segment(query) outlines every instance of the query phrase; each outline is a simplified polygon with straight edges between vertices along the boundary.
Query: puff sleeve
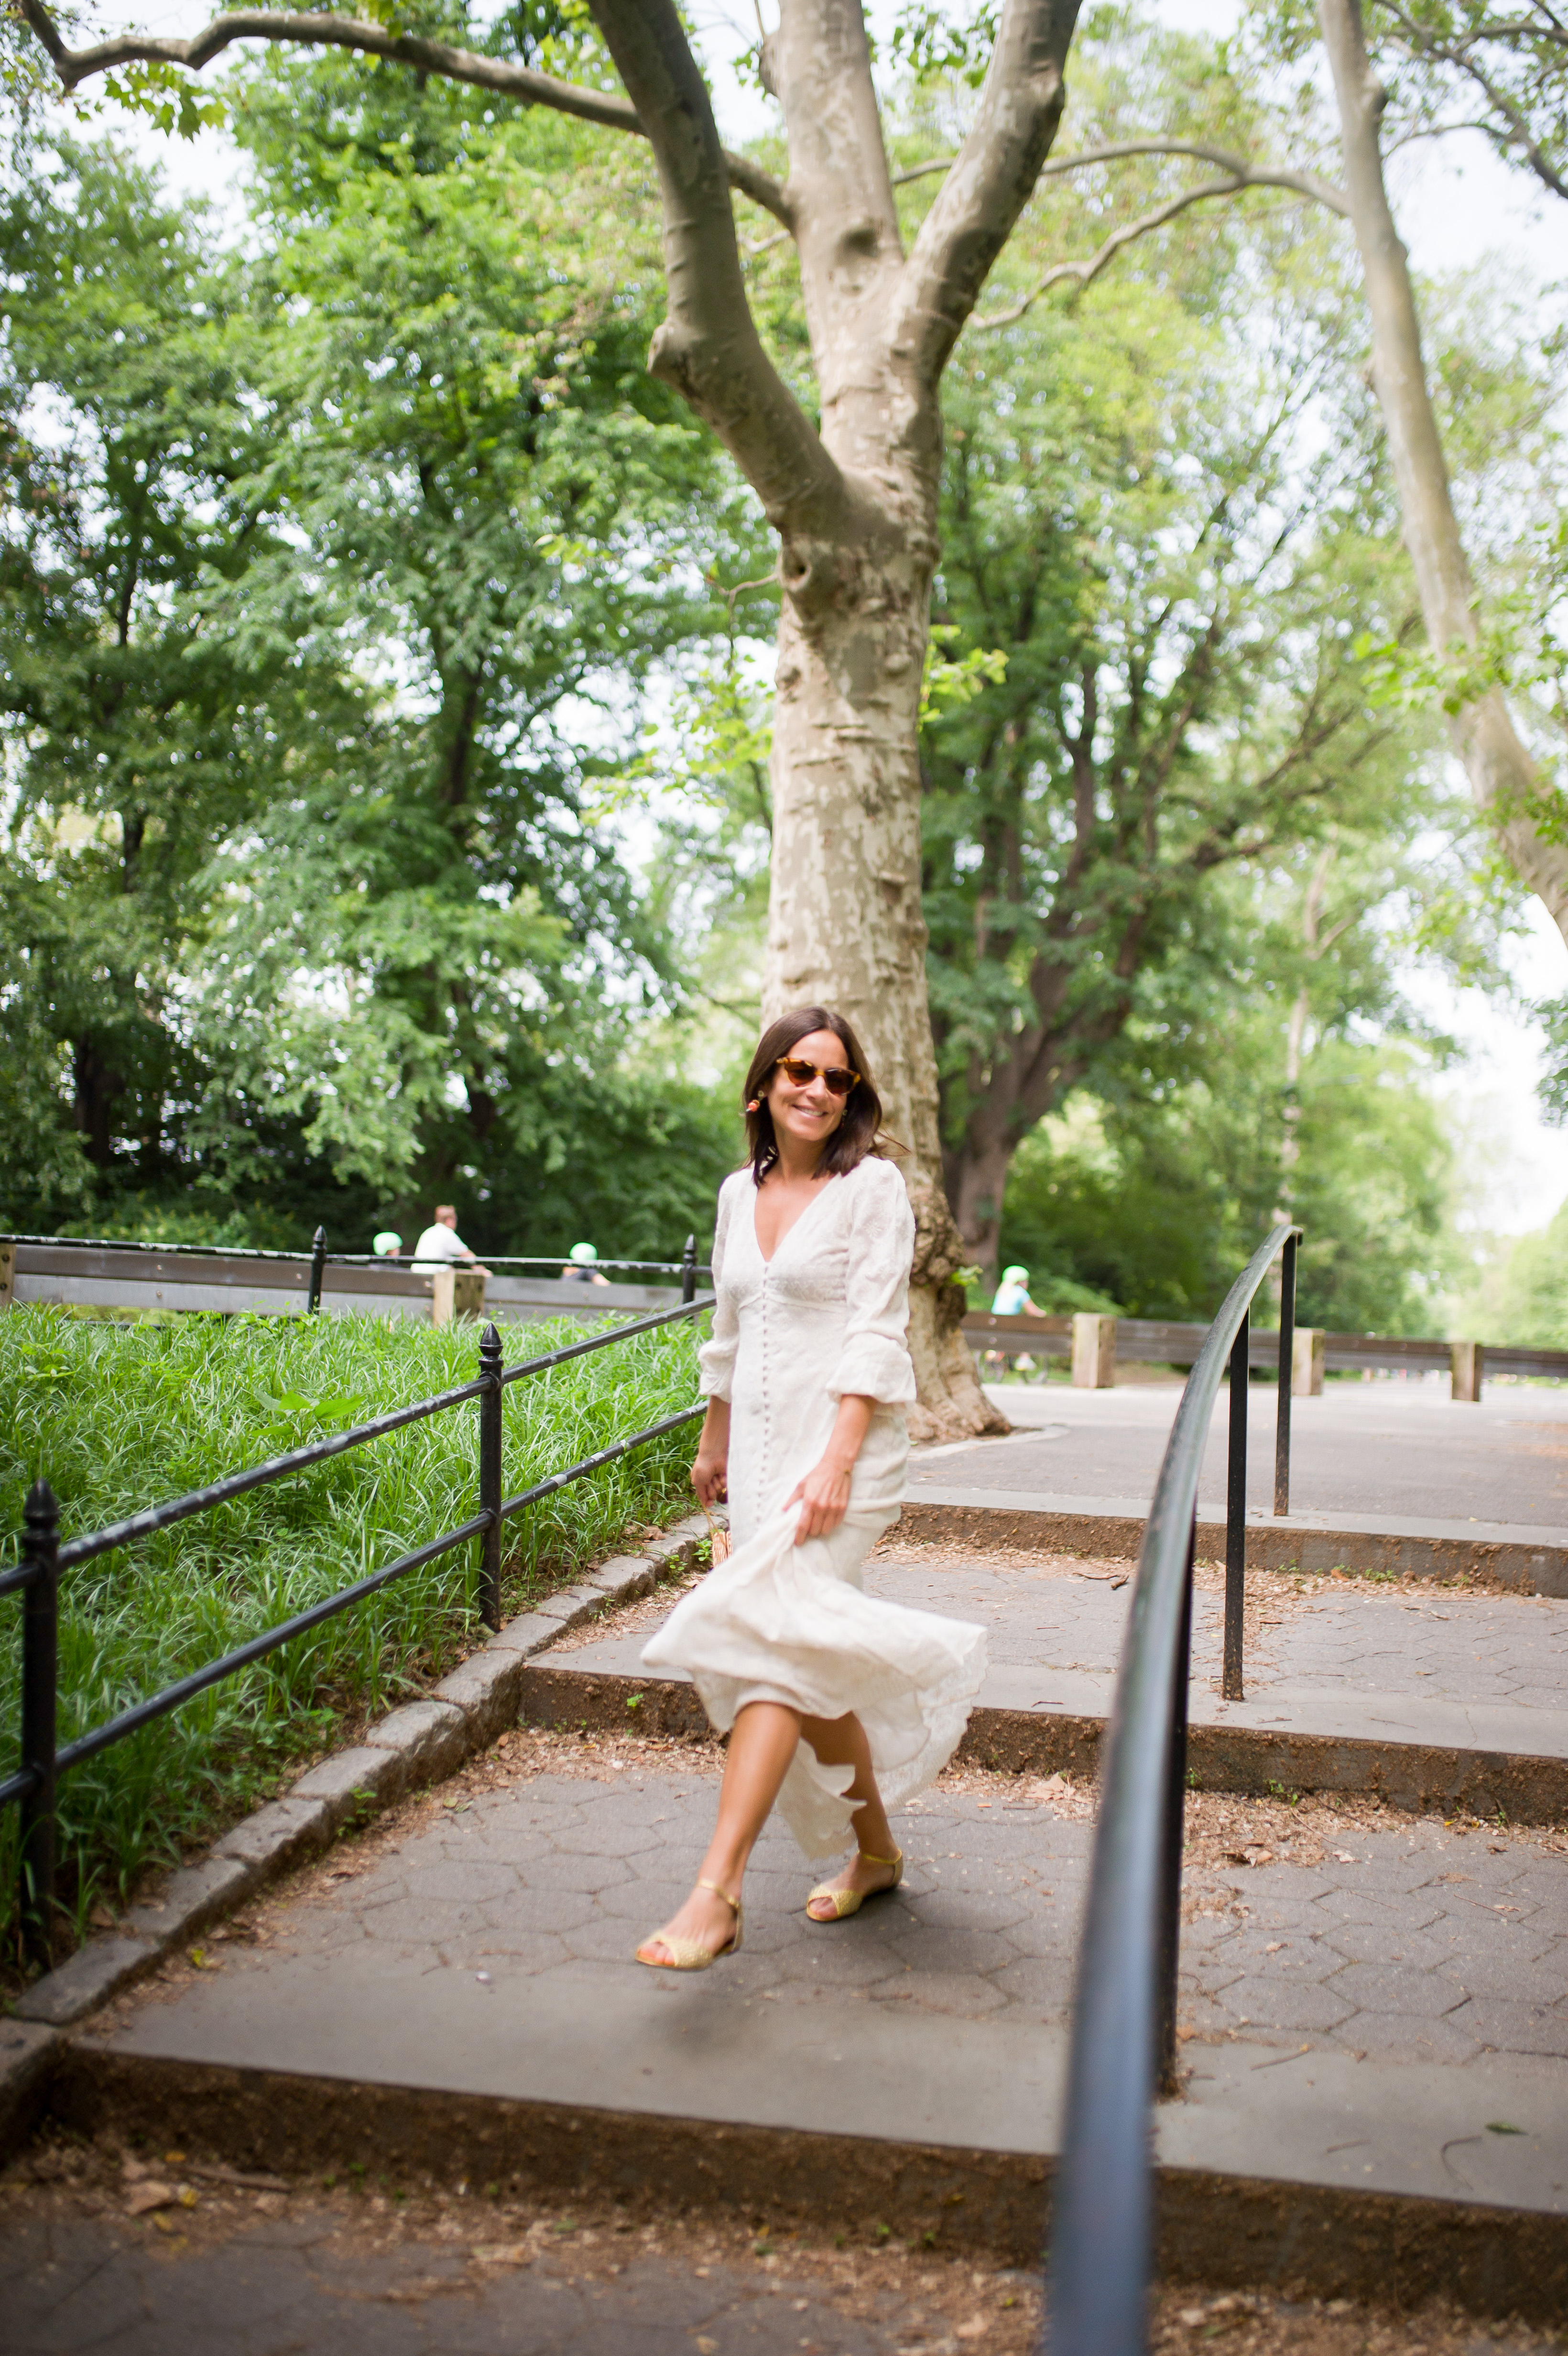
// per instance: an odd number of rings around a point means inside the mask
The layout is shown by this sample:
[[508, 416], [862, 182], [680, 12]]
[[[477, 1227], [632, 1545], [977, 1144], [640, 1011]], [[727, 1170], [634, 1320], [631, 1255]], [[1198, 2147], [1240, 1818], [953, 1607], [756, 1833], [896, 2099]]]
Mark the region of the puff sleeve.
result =
[[915, 1231], [913, 1215], [902, 1179], [891, 1163], [868, 1159], [851, 1176], [854, 1194], [848, 1242], [846, 1295], [848, 1313], [841, 1353], [826, 1386], [831, 1397], [868, 1396], [889, 1407], [912, 1403], [917, 1392], [906, 1339], [909, 1312], [909, 1282]]
[[[701, 1345], [699, 1355], [700, 1395], [728, 1402], [731, 1397], [734, 1368], [739, 1339], [739, 1320], [733, 1289], [726, 1289], [723, 1279], [725, 1248], [735, 1198], [736, 1180], [732, 1178], [720, 1188], [711, 1262], [715, 1297], [710, 1338]], [[749, 1171], [736, 1175], [743, 1183], [751, 1183]]]

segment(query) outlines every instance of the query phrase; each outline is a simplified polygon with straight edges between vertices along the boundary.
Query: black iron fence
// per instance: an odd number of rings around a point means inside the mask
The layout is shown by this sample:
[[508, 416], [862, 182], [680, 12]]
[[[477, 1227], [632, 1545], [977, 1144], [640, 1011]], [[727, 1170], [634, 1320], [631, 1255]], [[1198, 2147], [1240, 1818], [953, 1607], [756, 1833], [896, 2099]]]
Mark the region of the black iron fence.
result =
[[1200, 1469], [1221, 1376], [1231, 1369], [1223, 1693], [1242, 1697], [1248, 1346], [1251, 1304], [1276, 1258], [1282, 1258], [1282, 1310], [1275, 1462], [1276, 1511], [1288, 1503], [1292, 1335], [1298, 1229], [1281, 1226], [1251, 1258], [1212, 1323], [1184, 1389], [1149, 1508], [1103, 1759], [1098, 1820], [1078, 1965], [1062, 2148], [1054, 2185], [1046, 2339], [1052, 2356], [1145, 2356], [1153, 2246], [1152, 2104], [1174, 2081], [1195, 1525]]
[[[492, 1631], [500, 1625], [503, 1526], [520, 1510], [693, 1419], [704, 1410], [700, 1400], [506, 1498], [503, 1493], [503, 1396], [506, 1386], [589, 1354], [706, 1312], [712, 1297], [695, 1294], [695, 1246], [688, 1244], [679, 1305], [507, 1367], [495, 1325], [482, 1333], [477, 1379], [273, 1458], [62, 1545], [57, 1502], [46, 1478], [37, 1479], [26, 1501], [20, 1564], [0, 1577], [0, 1597], [19, 1592], [23, 1600], [21, 1743], [18, 1770], [0, 1783], [0, 1804], [20, 1804], [19, 1910], [27, 1950], [36, 1961], [48, 1958], [56, 1882], [58, 1779], [66, 1772], [400, 1579], [474, 1539], [480, 1542], [479, 1608]], [[59, 1582], [63, 1572], [226, 1502], [471, 1400], [478, 1400], [477, 1512], [470, 1518], [219, 1657], [61, 1748], [58, 1745], [58, 1644]]]

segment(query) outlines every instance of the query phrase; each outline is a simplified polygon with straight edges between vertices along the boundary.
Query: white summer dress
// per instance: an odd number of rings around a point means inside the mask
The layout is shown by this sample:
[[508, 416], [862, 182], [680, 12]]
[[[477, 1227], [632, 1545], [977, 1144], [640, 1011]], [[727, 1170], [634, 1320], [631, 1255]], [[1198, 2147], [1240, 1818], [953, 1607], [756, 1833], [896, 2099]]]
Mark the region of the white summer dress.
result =
[[[891, 1162], [872, 1158], [827, 1183], [765, 1261], [755, 1236], [756, 1184], [749, 1168], [731, 1175], [720, 1191], [713, 1257], [715, 1295], [712, 1337], [700, 1353], [702, 1392], [731, 1403], [728, 1483], [732, 1553], [682, 1601], [641, 1655], [648, 1668], [688, 1672], [718, 1731], [727, 1732], [746, 1703], [772, 1699], [822, 1719], [857, 1713], [866, 1730], [881, 1797], [895, 1806], [932, 1782], [957, 1746], [986, 1670], [985, 1630], [866, 1596], [859, 1580], [866, 1554], [900, 1512], [909, 1450], [903, 1408], [916, 1395], [905, 1336], [914, 1224], [902, 1178]], [[845, 1519], [827, 1537], [794, 1543], [799, 1511], [784, 1501], [824, 1454], [842, 1395], [867, 1395], [878, 1402], [853, 1474]], [[780, 1808], [806, 1856], [815, 1859], [841, 1848], [850, 1829], [849, 1766], [825, 1767], [803, 1740], [780, 1794]]]

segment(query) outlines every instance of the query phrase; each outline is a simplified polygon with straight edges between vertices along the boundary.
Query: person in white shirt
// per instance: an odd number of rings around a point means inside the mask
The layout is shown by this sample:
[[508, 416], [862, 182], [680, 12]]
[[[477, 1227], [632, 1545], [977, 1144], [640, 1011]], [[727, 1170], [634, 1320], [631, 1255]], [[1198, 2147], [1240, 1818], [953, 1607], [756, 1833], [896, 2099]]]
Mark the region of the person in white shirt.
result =
[[434, 1213], [434, 1223], [421, 1233], [411, 1256], [414, 1266], [443, 1265], [461, 1261], [475, 1267], [480, 1273], [488, 1275], [489, 1271], [480, 1267], [473, 1252], [457, 1236], [455, 1207], [450, 1205], [437, 1205]]

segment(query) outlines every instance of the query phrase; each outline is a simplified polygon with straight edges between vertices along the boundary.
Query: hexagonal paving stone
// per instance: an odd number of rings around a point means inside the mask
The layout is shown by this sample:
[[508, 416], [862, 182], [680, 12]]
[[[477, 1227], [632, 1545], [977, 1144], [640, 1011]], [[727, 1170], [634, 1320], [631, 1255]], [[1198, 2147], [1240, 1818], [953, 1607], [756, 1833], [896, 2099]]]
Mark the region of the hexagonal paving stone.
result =
[[954, 1927], [928, 1929], [901, 1929], [887, 1944], [896, 1961], [913, 1965], [923, 1973], [945, 1973], [983, 1975], [1000, 1969], [1018, 1957], [1019, 1948], [1003, 1933]]
[[1463, 2025], [1468, 2015], [1464, 2009], [1441, 2019], [1411, 2017], [1392, 2012], [1358, 2012], [1333, 2032], [1333, 2042], [1347, 2051], [1360, 2053], [1371, 2060], [1402, 2062], [1440, 2062], [1459, 2066], [1472, 2059], [1480, 2049]]
[[470, 1903], [514, 1894], [519, 1887], [517, 1869], [511, 1866], [460, 1858], [444, 1858], [437, 1860], [411, 1860], [405, 1878], [411, 1896], [432, 1903], [448, 1901]]
[[1348, 2019], [1354, 2007], [1323, 1985], [1303, 1979], [1293, 1986], [1281, 1978], [1265, 1977], [1253, 1974], [1238, 1981], [1225, 1990], [1224, 2006], [1238, 2023], [1277, 2029], [1328, 2030]]
[[1477, 1997], [1470, 2000], [1455, 2017], [1483, 2049], [1522, 2054], [1540, 2054], [1568, 2058], [1568, 2010], [1555, 2007], [1511, 2003], [1499, 1998]]
[[537, 1852], [519, 1871], [522, 1888], [554, 1888], [590, 1892], [607, 1890], [634, 1878], [625, 1860], [575, 1853], [562, 1855], [552, 1849]]
[[1412, 1966], [1366, 1964], [1345, 1965], [1323, 1985], [1355, 2010], [1398, 2013], [1413, 2019], [1439, 2018], [1455, 2008], [1461, 1997], [1452, 1979], [1436, 1971], [1421, 1971]]
[[897, 1975], [872, 1987], [868, 1993], [872, 2001], [886, 2005], [912, 2004], [924, 2010], [966, 2018], [980, 2018], [1002, 2008], [1007, 1999], [988, 1981], [964, 1974], [930, 1973]]
[[581, 1891], [549, 1889], [536, 1886], [511, 1892], [507, 1897], [490, 1901], [484, 1911], [486, 1921], [497, 1930], [558, 1933], [571, 1931], [597, 1916], [599, 1901], [594, 1894]]
[[1475, 1997], [1487, 1997], [1531, 2005], [1556, 2005], [1568, 1996], [1568, 1960], [1552, 1956], [1531, 1959], [1502, 1953], [1488, 1954], [1478, 1950], [1466, 1955], [1445, 1958], [1438, 1971]]
[[933, 1929], [945, 1928], [1004, 1931], [1030, 1920], [1044, 1902], [1032, 1893], [1014, 1896], [1004, 1893], [988, 1896], [951, 1886], [940, 1886], [923, 1894], [906, 1885], [900, 1893], [908, 1912], [923, 1924]]

